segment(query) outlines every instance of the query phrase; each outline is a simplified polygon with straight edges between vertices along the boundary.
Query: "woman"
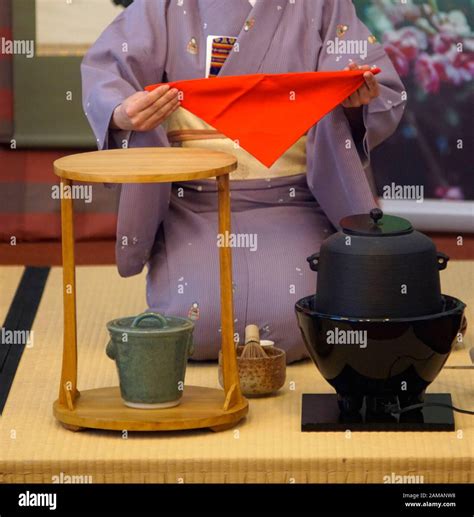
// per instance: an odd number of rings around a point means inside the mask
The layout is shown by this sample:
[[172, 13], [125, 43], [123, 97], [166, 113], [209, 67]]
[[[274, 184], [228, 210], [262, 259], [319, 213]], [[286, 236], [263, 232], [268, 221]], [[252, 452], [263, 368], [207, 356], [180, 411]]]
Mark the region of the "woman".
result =
[[[368, 163], [370, 150], [394, 132], [404, 111], [403, 86], [383, 49], [357, 17], [351, 0], [136, 0], [103, 33], [82, 62], [84, 107], [100, 148], [163, 146], [173, 145], [207, 147], [236, 153], [239, 159], [239, 170], [231, 176], [233, 233], [253, 237], [254, 247], [238, 247], [233, 250], [235, 329], [241, 341], [247, 323], [259, 325], [262, 338], [274, 340], [279, 347], [286, 349], [289, 363], [307, 356], [294, 318], [294, 302], [315, 291], [314, 278], [305, 261], [346, 215], [367, 212], [376, 204], [364, 169]], [[215, 359], [220, 345], [216, 198], [214, 181], [198, 181], [181, 185], [126, 185], [122, 187], [117, 235], [117, 264], [122, 276], [138, 275], [148, 263], [147, 300], [149, 308], [173, 315], [188, 315], [196, 320], [196, 359]], [[150, 93], [142, 91], [146, 85], [208, 76], [338, 70], [355, 67], [363, 59], [366, 84], [319, 123], [269, 169], [203, 122], [179, 106], [178, 92], [165, 86]], [[377, 78], [368, 70], [375, 64], [383, 70]]]

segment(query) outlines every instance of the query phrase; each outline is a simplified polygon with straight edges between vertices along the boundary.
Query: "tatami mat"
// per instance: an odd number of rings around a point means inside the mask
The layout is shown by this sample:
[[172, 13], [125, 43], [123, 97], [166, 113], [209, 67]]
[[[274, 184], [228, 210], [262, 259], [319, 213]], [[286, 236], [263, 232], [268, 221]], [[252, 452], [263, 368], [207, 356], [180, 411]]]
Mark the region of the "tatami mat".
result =
[[17, 288], [19, 284], [25, 268], [22, 266], [5, 266], [0, 268], [0, 327], [4, 322]]
[[[62, 329], [61, 268], [52, 268], [34, 326], [34, 346], [25, 351], [0, 423], [0, 482], [50, 482], [55, 475], [91, 476], [92, 482], [356, 482], [383, 482], [384, 475], [422, 475], [425, 482], [474, 482], [474, 417], [456, 414], [457, 433], [300, 433], [301, 394], [305, 392], [331, 392], [310, 361], [289, 367], [286, 386], [278, 396], [250, 401], [250, 416], [233, 430], [217, 433], [204, 430], [179, 433], [130, 433], [125, 439], [120, 433], [89, 430], [78, 434], [66, 430], [52, 417], [52, 403], [57, 398], [62, 348]], [[104, 324], [115, 317], [138, 313], [145, 308], [144, 276], [121, 280], [113, 267], [77, 268], [78, 289], [79, 390], [117, 384], [114, 363], [103, 353], [108, 335]], [[446, 368], [432, 386], [431, 392], [452, 392], [455, 405], [474, 409], [474, 386], [472, 370]], [[472, 263], [452, 263], [443, 275], [444, 291], [473, 302]], [[186, 383], [218, 387], [216, 365], [202, 364], [189, 366]], [[450, 364], [467, 365], [466, 349], [454, 352]], [[472, 318], [467, 343], [474, 343]]]

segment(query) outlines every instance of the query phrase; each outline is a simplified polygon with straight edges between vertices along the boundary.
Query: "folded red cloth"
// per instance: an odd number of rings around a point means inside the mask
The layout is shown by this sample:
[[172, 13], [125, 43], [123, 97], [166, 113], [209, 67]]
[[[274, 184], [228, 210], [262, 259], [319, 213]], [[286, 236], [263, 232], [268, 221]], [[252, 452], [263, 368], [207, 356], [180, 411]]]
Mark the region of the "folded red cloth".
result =
[[[234, 141], [265, 165], [269, 167], [315, 124], [364, 84], [364, 70], [331, 72], [314, 72], [279, 74], [259, 74], [179, 81], [168, 83], [182, 92], [182, 106]], [[146, 86], [146, 91], [152, 91], [161, 84]], [[371, 73], [378, 74], [381, 69], [374, 68]]]

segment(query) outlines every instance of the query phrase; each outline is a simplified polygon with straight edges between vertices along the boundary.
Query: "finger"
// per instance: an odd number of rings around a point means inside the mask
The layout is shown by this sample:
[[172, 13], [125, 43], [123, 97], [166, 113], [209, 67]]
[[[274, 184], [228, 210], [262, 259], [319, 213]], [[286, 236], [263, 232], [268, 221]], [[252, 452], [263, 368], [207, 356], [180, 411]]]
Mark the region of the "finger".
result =
[[124, 116], [131, 118], [137, 113], [141, 110], [142, 101], [140, 102], [143, 98], [147, 96], [147, 92], [138, 92], [129, 98], [122, 104]]
[[152, 108], [159, 108], [164, 106], [170, 102], [170, 101], [179, 100], [179, 95], [180, 91], [176, 88], [172, 88], [174, 89], [169, 90], [166, 94], [156, 100], [151, 107]]
[[348, 102], [349, 106], [347, 107], [356, 108], [361, 106], [361, 104], [360, 98], [358, 92], [354, 92], [348, 99]]
[[376, 93], [378, 89], [378, 82], [374, 75], [370, 72], [366, 72], [364, 75], [364, 78], [366, 85], [371, 93]]
[[361, 104], [361, 105], [365, 105], [369, 104], [372, 99], [372, 97], [371, 93], [369, 89], [366, 85], [363, 85], [358, 91], [359, 97]]
[[170, 103], [164, 108], [157, 112], [146, 121], [143, 125], [146, 130], [154, 129], [163, 122], [173, 113], [181, 106], [181, 103], [178, 99], [177, 101]]
[[181, 106], [181, 102], [177, 99], [176, 100], [169, 103], [157, 112], [149, 119], [153, 122], [158, 119], [159, 120], [163, 120], [165, 119], [172, 113]]
[[380, 96], [380, 84], [375, 79], [375, 84], [374, 86], [369, 88], [372, 98], [376, 98]]
[[353, 95], [351, 95], [343, 102], [343, 106], [347, 108], [352, 108], [353, 106], [354, 99]]
[[373, 68], [369, 65], [358, 65], [356, 62], [350, 61], [349, 65], [343, 70], [356, 70], [365, 71], [369, 71]]
[[357, 91], [353, 94], [354, 96], [354, 107], [358, 108], [358, 107], [362, 106], [362, 102], [361, 97], [359, 91]]
[[133, 102], [132, 102], [128, 108], [127, 113], [130, 118], [136, 115], [145, 110], [154, 104], [158, 100], [168, 93], [167, 92], [171, 89], [169, 85], [166, 84], [161, 86], [150, 92], [146, 92], [145, 95], [139, 97]]
[[150, 104], [154, 103], [155, 101], [167, 93], [171, 88], [169, 84], [164, 84], [151, 91], [147, 92]]
[[137, 115], [135, 122], [139, 124], [144, 122], [155, 114], [155, 113], [164, 108], [171, 102], [178, 100], [178, 93], [179, 93], [177, 89], [171, 89], [164, 95], [156, 100], [151, 106], [147, 108]]

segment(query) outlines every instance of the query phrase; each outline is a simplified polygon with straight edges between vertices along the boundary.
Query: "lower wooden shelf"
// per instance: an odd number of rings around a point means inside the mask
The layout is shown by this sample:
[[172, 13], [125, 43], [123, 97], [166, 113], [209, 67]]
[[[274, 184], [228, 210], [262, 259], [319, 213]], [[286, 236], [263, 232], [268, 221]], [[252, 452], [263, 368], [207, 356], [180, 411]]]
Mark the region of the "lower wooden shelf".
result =
[[179, 405], [171, 408], [147, 410], [129, 408], [122, 403], [119, 387], [109, 387], [82, 391], [75, 401], [75, 408], [71, 410], [55, 401], [53, 408], [54, 416], [68, 429], [75, 431], [89, 428], [96, 429], [126, 431], [166, 431], [205, 428], [209, 428], [215, 431], [228, 429], [236, 425], [248, 412], [248, 403], [245, 399], [240, 403], [225, 411], [223, 407], [224, 403], [224, 392], [220, 389], [192, 386], [185, 386], [182, 400]]

